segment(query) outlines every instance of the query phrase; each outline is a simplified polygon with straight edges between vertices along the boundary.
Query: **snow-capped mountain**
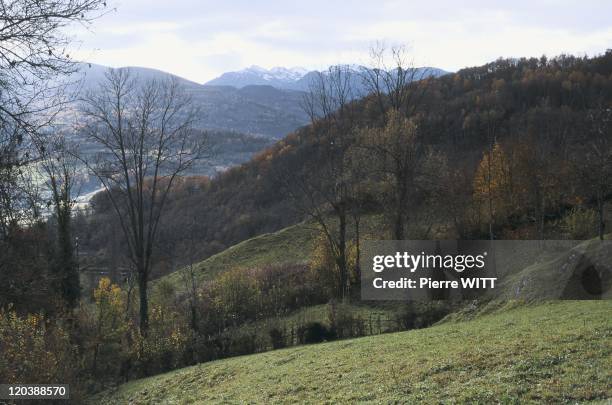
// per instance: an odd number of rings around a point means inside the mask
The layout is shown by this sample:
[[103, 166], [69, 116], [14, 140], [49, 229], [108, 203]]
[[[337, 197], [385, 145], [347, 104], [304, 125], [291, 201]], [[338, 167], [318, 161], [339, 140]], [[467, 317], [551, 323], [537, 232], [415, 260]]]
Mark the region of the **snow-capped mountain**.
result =
[[[242, 70], [223, 73], [222, 75], [205, 83], [204, 86], [230, 86], [238, 89], [252, 85], [268, 85], [278, 89], [308, 91], [309, 86], [318, 71], [309, 71], [306, 69], [297, 67], [293, 68], [275, 67], [270, 70], [254, 65], [250, 67]], [[426, 77], [430, 76], [437, 77], [449, 73], [441, 69], [430, 67], [418, 67], [415, 77]], [[352, 85], [356, 94], [361, 94], [364, 90], [362, 81], [358, 74], [355, 74]], [[368, 68], [358, 65], [348, 65], [349, 69], [355, 73], [363, 73]]]
[[293, 85], [309, 72], [308, 70], [298, 67], [291, 68], [275, 67], [270, 70], [254, 65], [243, 70], [223, 73], [222, 75], [204, 84], [206, 85], [229, 86], [240, 88], [251, 85], [269, 85], [277, 88], [294, 89]]

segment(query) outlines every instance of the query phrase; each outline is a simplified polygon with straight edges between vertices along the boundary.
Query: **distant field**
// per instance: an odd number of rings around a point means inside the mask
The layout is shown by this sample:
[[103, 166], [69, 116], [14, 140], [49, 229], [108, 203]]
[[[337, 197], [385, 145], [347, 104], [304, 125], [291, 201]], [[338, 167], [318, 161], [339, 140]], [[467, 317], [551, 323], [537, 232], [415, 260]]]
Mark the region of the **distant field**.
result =
[[612, 398], [612, 301], [560, 301], [499, 311], [465, 322], [448, 322], [431, 328], [293, 348], [206, 363], [157, 376], [131, 382], [92, 398], [91, 403], [113, 404], [122, 403], [142, 404], [264, 403], [319, 403], [388, 402], [415, 403], [465, 402], [476, 403], [575, 402], [592, 401], [605, 403]]

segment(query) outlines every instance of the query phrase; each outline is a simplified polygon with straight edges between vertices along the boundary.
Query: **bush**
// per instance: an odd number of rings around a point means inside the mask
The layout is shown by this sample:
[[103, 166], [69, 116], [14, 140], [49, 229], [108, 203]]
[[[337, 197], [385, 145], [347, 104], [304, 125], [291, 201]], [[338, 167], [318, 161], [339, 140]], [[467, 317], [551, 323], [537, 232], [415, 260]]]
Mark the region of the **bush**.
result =
[[299, 327], [297, 333], [299, 342], [305, 344], [319, 343], [329, 339], [330, 335], [330, 332], [327, 327], [319, 322], [310, 322], [306, 324]]
[[221, 311], [226, 321], [232, 325], [236, 326], [246, 321], [255, 319], [257, 315], [257, 305], [260, 292], [257, 287], [256, 280], [246, 271], [238, 268], [226, 272], [220, 275], [213, 283], [213, 295], [217, 301], [217, 310]]
[[561, 219], [559, 225], [562, 231], [566, 234], [568, 238], [578, 240], [592, 238], [597, 232], [597, 215], [595, 211], [596, 210], [579, 207], [575, 207], [570, 210], [570, 212]]
[[229, 353], [230, 356], [243, 355], [251, 354], [256, 352], [258, 347], [256, 343], [255, 336], [250, 334], [238, 334], [234, 336], [230, 342]]
[[269, 334], [271, 342], [273, 349], [278, 349], [286, 347], [286, 342], [284, 330], [278, 327], [273, 327], [269, 329]]
[[448, 304], [443, 301], [433, 301], [431, 302], [425, 302], [416, 304], [411, 302], [406, 303], [397, 316], [397, 321], [401, 329], [415, 329], [428, 327], [440, 320], [449, 313], [451, 310]]
[[[342, 297], [342, 292], [340, 276], [340, 271], [334, 254], [325, 235], [321, 232], [315, 241], [314, 246], [309, 265], [312, 279], [317, 285], [319, 290], [324, 294], [325, 298], [330, 299]], [[354, 241], [348, 240], [346, 246], [345, 255], [348, 281], [351, 286], [359, 284], [360, 275], [358, 270], [357, 255], [357, 247]]]
[[397, 321], [401, 328], [407, 330], [417, 328], [419, 323], [418, 316], [417, 312], [412, 302], [408, 302], [403, 306], [401, 310], [397, 315]]
[[188, 328], [186, 320], [172, 308], [155, 303], [151, 308], [149, 322], [149, 327], [146, 337], [142, 337], [139, 332], [135, 330], [132, 337], [133, 345], [133, 353], [137, 357], [141, 375], [150, 375], [165, 372], [180, 367], [184, 365], [185, 354], [192, 339], [192, 331]]
[[275, 266], [267, 266], [251, 270], [251, 276], [256, 280], [259, 293], [259, 302], [260, 308], [258, 312], [269, 315], [282, 316], [292, 311], [300, 308], [318, 303], [322, 303], [327, 301], [325, 294], [314, 278], [313, 274], [308, 266], [300, 265], [277, 265]]
[[27, 383], [32, 384], [50, 384], [59, 382], [71, 385], [71, 398], [79, 400], [81, 394], [79, 376], [79, 363], [77, 359], [77, 350], [70, 342], [69, 335], [59, 323], [46, 321], [41, 315], [31, 314], [20, 316], [10, 309], [7, 311], [0, 309], [0, 347], [2, 355], [0, 359], [0, 382], [7, 384]]
[[315, 242], [313, 251], [311, 256], [310, 267], [312, 273], [312, 277], [324, 292], [326, 297], [332, 298], [341, 295], [341, 290], [340, 286], [338, 269], [332, 252], [329, 246], [329, 244], [323, 233], [321, 231]]
[[363, 322], [360, 318], [355, 318], [351, 307], [344, 304], [336, 304], [333, 300], [328, 306], [328, 317], [330, 328], [330, 332], [333, 334], [334, 338], [348, 338], [358, 336], [365, 334], [365, 329]]
[[264, 349], [259, 337], [253, 332], [239, 329], [235, 329], [225, 334], [224, 338], [225, 340], [224, 347], [225, 345], [225, 356], [234, 356], [251, 354]]
[[129, 354], [129, 348], [124, 343], [124, 338], [130, 325], [126, 321], [124, 314], [125, 303], [123, 290], [106, 277], [102, 277], [94, 291], [94, 306], [81, 306], [80, 311], [80, 336], [84, 350], [83, 362], [91, 374], [90, 389], [95, 390], [102, 389], [106, 383], [114, 383], [116, 378], [125, 359]]

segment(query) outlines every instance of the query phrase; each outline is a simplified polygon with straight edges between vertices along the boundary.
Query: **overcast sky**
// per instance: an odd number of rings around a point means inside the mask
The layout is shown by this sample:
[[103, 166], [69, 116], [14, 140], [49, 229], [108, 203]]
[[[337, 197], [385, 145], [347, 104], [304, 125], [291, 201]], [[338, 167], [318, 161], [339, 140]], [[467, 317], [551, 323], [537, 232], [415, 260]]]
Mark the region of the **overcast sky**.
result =
[[95, 21], [90, 31], [77, 30], [76, 35], [79, 41], [78, 57], [83, 60], [113, 67], [128, 66], [141, 66], [161, 69], [198, 82], [205, 82], [225, 71], [238, 70], [251, 65], [320, 68], [339, 63], [366, 63], [369, 49], [378, 40], [390, 44], [408, 44], [416, 64], [432, 66], [454, 71], [466, 66], [480, 65], [500, 57], [555, 55], [560, 53], [597, 54], [612, 46], [612, 1], [575, 1], [563, 0], [465, 1], [437, 0], [430, 1], [362, 0], [343, 1], [325, 0], [291, 1], [273, 0], [109, 0], [108, 5], [116, 10]]

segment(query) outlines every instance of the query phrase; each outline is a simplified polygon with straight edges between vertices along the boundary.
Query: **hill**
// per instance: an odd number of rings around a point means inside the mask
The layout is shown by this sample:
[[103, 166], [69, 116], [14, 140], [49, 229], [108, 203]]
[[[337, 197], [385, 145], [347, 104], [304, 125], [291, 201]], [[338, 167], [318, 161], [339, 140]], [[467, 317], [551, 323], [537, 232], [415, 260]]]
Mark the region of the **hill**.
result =
[[[285, 228], [277, 232], [264, 234], [241, 242], [196, 264], [196, 274], [199, 280], [210, 280], [222, 272], [237, 268], [245, 269], [264, 266], [291, 264], [301, 264], [309, 261], [313, 248], [316, 231], [313, 227], [302, 223]], [[180, 286], [180, 276], [177, 272], [173, 272], [159, 280], [167, 280], [175, 285]]]
[[420, 402], [435, 403], [450, 401], [488, 403], [497, 401], [515, 403], [599, 401], [612, 398], [612, 325], [610, 301], [564, 301], [517, 308], [484, 316], [468, 322], [446, 323], [426, 329], [288, 349], [207, 363], [128, 383], [94, 397], [92, 403], [108, 404], [123, 403], [141, 404], [156, 403], [219, 403], [223, 402], [290, 403]]

